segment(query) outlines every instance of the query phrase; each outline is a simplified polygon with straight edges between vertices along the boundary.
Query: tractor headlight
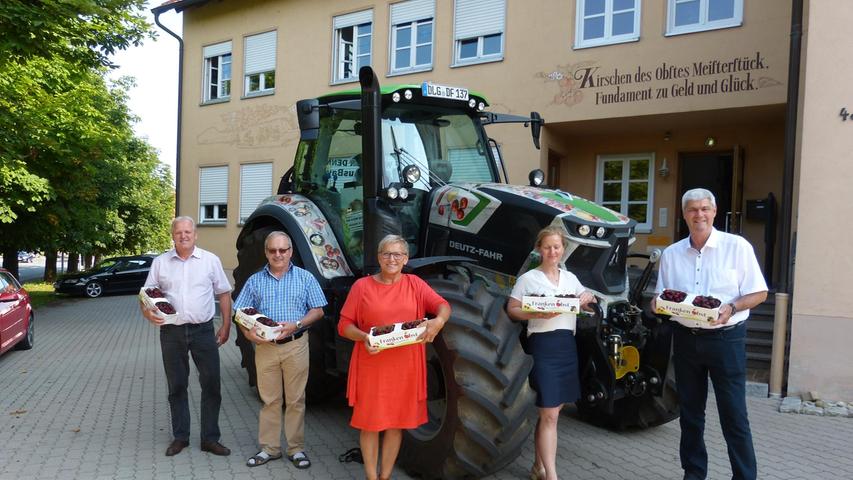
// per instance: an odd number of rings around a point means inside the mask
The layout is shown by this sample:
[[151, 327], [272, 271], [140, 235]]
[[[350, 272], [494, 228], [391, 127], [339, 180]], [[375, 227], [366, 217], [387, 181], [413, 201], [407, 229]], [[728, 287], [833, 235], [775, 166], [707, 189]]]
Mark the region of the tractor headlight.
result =
[[413, 184], [419, 180], [421, 176], [421, 172], [419, 168], [415, 165], [407, 165], [403, 170], [403, 177], [408, 183]]
[[479, 102], [478, 105], [478, 109], [479, 111], [483, 111], [485, 109], [485, 105], [484, 102]]
[[407, 100], [411, 100], [413, 96], [413, 94], [411, 90], [407, 89], [404, 92], [404, 98]]
[[394, 187], [389, 187], [386, 191], [386, 195], [391, 199], [395, 199], [397, 198], [399, 194], [398, 190]]
[[398, 192], [399, 197], [401, 200], [405, 200], [408, 198], [409, 194], [408, 189], [401, 187]]
[[475, 99], [471, 98], [468, 102], [469, 107], [473, 109], [474, 108], [477, 106], [477, 103]]
[[597, 238], [602, 238], [604, 237], [606, 233], [606, 229], [603, 227], [599, 226], [596, 230], [595, 234]]
[[401, 97], [399, 92], [395, 92], [392, 94], [392, 98], [393, 102], [397, 103], [400, 101]]
[[535, 169], [530, 172], [528, 176], [529, 182], [531, 186], [539, 186], [543, 184], [545, 179], [545, 173], [540, 169]]
[[586, 237], [584, 236], [588, 236], [591, 230], [589, 226], [587, 225], [580, 225], [577, 230], [580, 235]]

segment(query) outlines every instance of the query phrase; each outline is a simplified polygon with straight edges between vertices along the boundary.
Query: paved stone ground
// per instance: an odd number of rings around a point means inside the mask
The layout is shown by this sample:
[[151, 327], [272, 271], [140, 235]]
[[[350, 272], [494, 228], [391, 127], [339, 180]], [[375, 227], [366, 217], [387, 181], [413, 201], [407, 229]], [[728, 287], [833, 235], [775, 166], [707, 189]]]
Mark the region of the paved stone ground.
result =
[[[36, 312], [35, 349], [28, 351], [12, 351], [0, 357], [0, 479], [337, 479], [364, 478], [360, 464], [339, 464], [338, 455], [357, 444], [357, 432], [348, 427], [349, 411], [342, 399], [308, 408], [306, 436], [313, 467], [304, 472], [281, 460], [250, 469], [244, 465], [245, 459], [255, 453], [258, 401], [247, 385], [233, 341], [221, 349], [223, 380], [222, 442], [233, 450], [230, 457], [217, 457], [200, 451], [197, 444], [199, 392], [197, 382], [191, 379], [192, 433], [190, 448], [173, 458], [163, 456], [170, 439], [166, 386], [155, 328], [142, 319], [133, 296], [114, 296], [98, 299], [71, 299]], [[779, 400], [749, 397], [749, 406], [762, 479], [853, 479], [853, 419], [778, 414]], [[558, 464], [563, 479], [681, 479], [677, 452], [679, 433], [677, 421], [651, 430], [615, 434], [580, 423], [569, 413], [560, 418]], [[709, 399], [709, 422], [706, 435], [710, 456], [710, 479], [731, 478], [713, 399]], [[533, 458], [532, 439], [520, 458], [491, 478], [500, 479], [526, 478]], [[397, 478], [410, 478], [402, 472], [397, 472]]]

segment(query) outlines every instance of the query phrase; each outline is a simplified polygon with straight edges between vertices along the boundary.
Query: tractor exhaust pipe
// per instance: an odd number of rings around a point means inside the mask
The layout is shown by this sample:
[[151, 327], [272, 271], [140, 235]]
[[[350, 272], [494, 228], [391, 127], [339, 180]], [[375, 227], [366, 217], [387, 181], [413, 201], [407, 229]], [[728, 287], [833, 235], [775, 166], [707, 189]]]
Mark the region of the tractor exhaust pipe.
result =
[[382, 162], [381, 115], [382, 101], [379, 82], [373, 70], [369, 67], [362, 67], [359, 72], [359, 80], [361, 88], [362, 158], [361, 164], [363, 183], [363, 236], [364, 274], [372, 274], [379, 271], [377, 252], [379, 242], [386, 234], [401, 234], [399, 221], [382, 194]]

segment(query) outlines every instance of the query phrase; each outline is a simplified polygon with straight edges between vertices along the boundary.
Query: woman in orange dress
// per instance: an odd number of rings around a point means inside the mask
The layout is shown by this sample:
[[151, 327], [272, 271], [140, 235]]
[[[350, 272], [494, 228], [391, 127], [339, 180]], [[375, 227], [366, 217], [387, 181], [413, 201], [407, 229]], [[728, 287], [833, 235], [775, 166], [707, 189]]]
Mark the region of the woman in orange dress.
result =
[[[450, 305], [419, 277], [401, 272], [408, 259], [408, 244], [401, 236], [389, 235], [380, 240], [378, 251], [380, 273], [359, 279], [354, 283], [341, 311], [338, 331], [340, 335], [356, 342], [352, 355], [348, 375], [347, 396], [353, 411], [351, 426], [360, 430], [360, 442], [366, 475], [369, 480], [377, 480], [377, 470], [380, 432], [384, 432], [379, 479], [390, 478], [402, 439], [402, 429], [415, 428], [427, 422], [426, 359], [424, 342], [432, 342], [450, 317]], [[381, 350], [370, 346], [367, 340], [371, 327], [426, 318], [429, 314], [435, 317], [425, 322], [426, 330], [420, 337], [421, 342], [405, 346]]]

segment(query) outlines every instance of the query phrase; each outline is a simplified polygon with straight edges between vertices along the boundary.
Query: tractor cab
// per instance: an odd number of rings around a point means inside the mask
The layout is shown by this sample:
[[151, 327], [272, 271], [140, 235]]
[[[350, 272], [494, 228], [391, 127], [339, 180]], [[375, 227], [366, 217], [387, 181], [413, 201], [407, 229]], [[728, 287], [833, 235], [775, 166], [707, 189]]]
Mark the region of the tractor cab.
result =
[[[379, 131], [381, 148], [375, 155], [375, 167], [366, 163], [362, 152], [363, 128], [360, 89], [327, 95], [307, 105], [299, 105], [300, 124], [315, 123], [316, 129], [304, 130], [294, 164], [292, 191], [309, 197], [323, 212], [342, 241], [347, 258], [355, 271], [364, 268], [364, 218], [365, 196], [378, 196], [397, 220], [401, 234], [409, 241], [410, 257], [422, 256], [425, 202], [435, 188], [451, 183], [491, 183], [500, 181], [498, 161], [494, 158], [482, 125], [480, 114], [487, 103], [482, 96], [463, 89], [426, 84], [382, 87]], [[365, 170], [378, 177], [373, 191], [365, 192]]]

